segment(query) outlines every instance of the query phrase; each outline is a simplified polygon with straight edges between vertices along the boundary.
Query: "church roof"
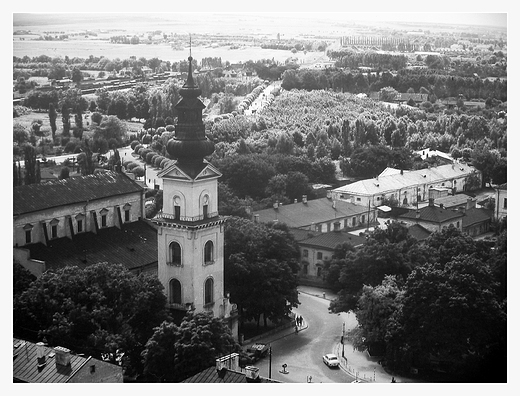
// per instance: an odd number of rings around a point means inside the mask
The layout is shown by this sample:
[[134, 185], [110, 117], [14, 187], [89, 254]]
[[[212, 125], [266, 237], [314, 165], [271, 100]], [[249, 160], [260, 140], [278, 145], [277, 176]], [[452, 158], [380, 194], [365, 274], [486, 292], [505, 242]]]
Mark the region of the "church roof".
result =
[[59, 180], [51, 180], [44, 183], [18, 186], [14, 187], [13, 192], [13, 215], [17, 215], [83, 202], [131, 193], [141, 192], [144, 189], [124, 174], [116, 172], [109, 171], [107, 172], [100, 172], [92, 175], [70, 178]]

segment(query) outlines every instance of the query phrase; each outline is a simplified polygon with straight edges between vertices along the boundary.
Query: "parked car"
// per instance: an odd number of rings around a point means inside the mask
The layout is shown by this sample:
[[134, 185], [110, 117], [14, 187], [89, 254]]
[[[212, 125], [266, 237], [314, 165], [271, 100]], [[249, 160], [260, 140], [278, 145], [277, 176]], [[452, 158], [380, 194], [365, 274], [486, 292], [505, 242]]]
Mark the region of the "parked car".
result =
[[338, 357], [334, 354], [327, 354], [323, 356], [323, 362], [329, 367], [338, 367], [339, 365], [339, 361]]

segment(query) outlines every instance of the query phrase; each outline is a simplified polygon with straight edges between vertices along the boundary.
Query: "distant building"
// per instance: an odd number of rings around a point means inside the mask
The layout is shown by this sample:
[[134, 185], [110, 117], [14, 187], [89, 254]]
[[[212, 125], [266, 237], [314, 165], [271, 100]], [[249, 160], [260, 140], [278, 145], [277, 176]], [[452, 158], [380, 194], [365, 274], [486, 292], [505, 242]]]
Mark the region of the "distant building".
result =
[[372, 208], [364, 207], [340, 200], [333, 199], [330, 190], [327, 198], [310, 200], [304, 195], [301, 202], [297, 202], [285, 205], [280, 204], [276, 204], [271, 208], [257, 211], [252, 214], [255, 221], [265, 223], [274, 221], [283, 223], [290, 227], [305, 230], [321, 232], [329, 232], [334, 230], [334, 222], [340, 222], [340, 229], [350, 230], [368, 227], [369, 222], [372, 224], [377, 221], [377, 211], [373, 206]]
[[322, 276], [322, 272], [325, 261], [331, 259], [335, 248], [339, 245], [345, 243], [349, 243], [355, 248], [363, 245], [366, 241], [366, 237], [356, 235], [340, 230], [340, 221], [334, 223], [335, 228], [334, 231], [320, 234], [298, 241], [300, 251], [301, 267], [299, 275], [300, 283], [319, 286], [325, 286]]
[[44, 383], [48, 384], [67, 383], [123, 383], [123, 370], [121, 366], [116, 365], [90, 357], [74, 355], [69, 349], [58, 346], [53, 348], [40, 343], [35, 344], [24, 340], [13, 338], [13, 383]]
[[429, 189], [434, 188], [448, 188], [452, 194], [462, 191], [466, 191], [467, 180], [469, 176], [475, 174], [480, 177], [480, 172], [468, 165], [455, 163], [420, 170], [406, 171], [387, 167], [378, 177], [359, 181], [332, 190], [333, 199], [344, 201], [363, 206], [381, 206], [385, 199], [395, 199], [400, 206], [413, 206], [420, 202], [429, 200]]
[[507, 183], [505, 183], [495, 188], [495, 219], [500, 220], [507, 217]]
[[430, 199], [428, 206], [415, 210], [410, 210], [409, 212], [399, 216], [398, 220], [410, 226], [417, 224], [421, 226], [429, 231], [433, 232], [437, 231], [440, 232], [446, 227], [453, 226], [462, 232], [462, 225], [464, 213], [460, 211], [456, 211], [435, 206], [433, 199]]

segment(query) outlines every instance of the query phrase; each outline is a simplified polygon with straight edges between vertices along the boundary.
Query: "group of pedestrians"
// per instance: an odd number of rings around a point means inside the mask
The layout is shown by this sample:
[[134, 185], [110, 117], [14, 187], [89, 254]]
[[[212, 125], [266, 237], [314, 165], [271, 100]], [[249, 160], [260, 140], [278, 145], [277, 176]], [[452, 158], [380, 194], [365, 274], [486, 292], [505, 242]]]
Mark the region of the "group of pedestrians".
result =
[[296, 316], [295, 320], [297, 325], [297, 326], [301, 327], [303, 324], [303, 318], [300, 316]]

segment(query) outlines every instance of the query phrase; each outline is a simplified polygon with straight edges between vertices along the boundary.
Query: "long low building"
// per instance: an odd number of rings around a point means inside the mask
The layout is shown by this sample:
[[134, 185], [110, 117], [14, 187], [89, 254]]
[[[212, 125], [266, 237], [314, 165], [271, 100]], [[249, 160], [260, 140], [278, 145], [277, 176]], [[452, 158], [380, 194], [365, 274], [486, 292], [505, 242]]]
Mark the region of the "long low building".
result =
[[387, 168], [377, 177], [358, 181], [332, 190], [333, 199], [347, 202], [365, 207], [382, 205], [385, 200], [395, 200], [399, 206], [412, 206], [419, 202], [428, 201], [430, 197], [429, 191], [433, 188], [447, 188], [454, 194], [461, 191], [466, 191], [468, 179], [471, 175], [476, 175], [480, 179], [481, 173], [473, 167], [466, 164], [455, 163], [419, 170], [408, 171], [391, 168]]
[[374, 208], [364, 207], [340, 200], [333, 200], [331, 193], [328, 198], [324, 198], [312, 200], [308, 200], [304, 195], [302, 201], [286, 205], [276, 204], [271, 208], [258, 211], [253, 213], [254, 221], [266, 223], [275, 221], [285, 223], [289, 228], [321, 232], [329, 232], [334, 230], [334, 222], [340, 222], [340, 229], [350, 230], [364, 227], [368, 227], [368, 223], [372, 224], [377, 221], [377, 210]]

